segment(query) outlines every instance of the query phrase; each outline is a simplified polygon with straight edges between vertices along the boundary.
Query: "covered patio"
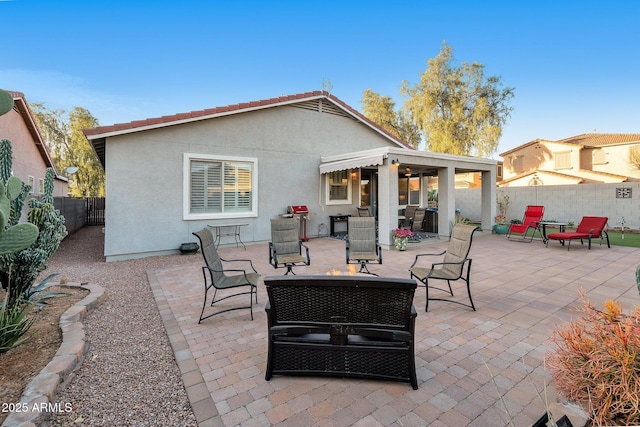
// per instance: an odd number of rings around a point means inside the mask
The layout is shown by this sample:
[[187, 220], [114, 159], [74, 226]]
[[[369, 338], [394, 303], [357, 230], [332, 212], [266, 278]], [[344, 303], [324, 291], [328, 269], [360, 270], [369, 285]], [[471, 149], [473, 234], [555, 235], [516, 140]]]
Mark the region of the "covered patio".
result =
[[[419, 190], [421, 194], [413, 204], [421, 204], [426, 208], [428, 191], [427, 184], [427, 177], [438, 177], [438, 211], [437, 230], [441, 236], [448, 236], [456, 218], [455, 175], [476, 172], [481, 174], [481, 191], [480, 204], [477, 208], [481, 225], [485, 229], [491, 228], [495, 214], [496, 186], [496, 161], [494, 160], [391, 147], [385, 147], [376, 149], [354, 152], [336, 156], [322, 157], [320, 167], [320, 173], [324, 174], [336, 171], [360, 169], [360, 174], [369, 169], [375, 182], [372, 191], [373, 214], [378, 218], [379, 228], [380, 244], [387, 249], [392, 248], [391, 231], [398, 226], [399, 198], [399, 181], [405, 177], [405, 171], [410, 171], [409, 176], [419, 178]], [[410, 203], [407, 199], [405, 205]]]
[[[480, 231], [475, 235], [470, 255], [473, 260], [471, 279], [472, 292], [477, 311], [438, 301], [430, 303], [429, 312], [425, 313], [425, 290], [419, 287], [413, 300], [417, 310], [415, 355], [419, 389], [414, 391], [409, 384], [355, 379], [275, 376], [268, 382], [264, 379], [267, 351], [267, 328], [264, 308], [267, 298], [262, 278], [285, 273], [269, 265], [267, 243], [251, 244], [246, 248], [220, 247], [221, 257], [251, 259], [261, 275], [253, 322], [247, 310], [232, 311], [197, 324], [203, 295], [201, 254], [191, 255], [193, 262], [182, 266], [148, 271], [149, 280], [175, 354], [194, 413], [200, 426], [309, 426], [386, 426], [393, 425], [468, 426], [507, 425], [510, 416], [516, 426], [531, 425], [545, 410], [539, 394], [555, 403], [556, 395], [552, 387], [544, 388], [550, 377], [543, 366], [553, 328], [570, 320], [578, 300], [578, 290], [583, 289], [592, 302], [599, 304], [606, 299], [618, 299], [628, 311], [640, 302], [635, 280], [635, 271], [640, 255], [639, 248], [595, 246], [590, 250], [577, 244], [570, 252], [558, 244], [546, 247], [539, 240], [528, 244], [508, 241], [502, 236]], [[446, 237], [410, 244], [407, 251], [383, 250], [383, 265], [373, 264], [370, 269], [381, 276], [409, 278], [408, 269], [416, 253], [437, 253], [447, 248]], [[310, 266], [296, 268], [297, 274], [324, 274], [333, 269], [346, 270], [343, 241], [326, 237], [308, 241], [312, 261]], [[455, 295], [465, 298], [466, 292], [458, 288]]]

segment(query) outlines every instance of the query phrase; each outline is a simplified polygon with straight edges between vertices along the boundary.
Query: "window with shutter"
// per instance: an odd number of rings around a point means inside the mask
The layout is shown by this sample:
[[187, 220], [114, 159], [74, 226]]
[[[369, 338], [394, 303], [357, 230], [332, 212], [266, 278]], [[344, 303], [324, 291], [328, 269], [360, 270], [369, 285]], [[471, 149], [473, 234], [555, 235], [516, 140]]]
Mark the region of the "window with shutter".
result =
[[184, 218], [189, 219], [225, 218], [257, 216], [257, 195], [255, 189], [257, 189], [257, 159], [234, 158], [192, 154], [185, 154], [185, 182], [184, 187], [185, 191]]
[[597, 149], [593, 151], [592, 158], [592, 164], [594, 165], [598, 165], [605, 164], [607, 163], [607, 159], [606, 152], [601, 149]]
[[327, 184], [327, 204], [331, 205], [342, 204], [351, 204], [351, 194], [350, 175], [348, 170], [343, 170], [341, 171], [335, 171], [326, 174]]
[[629, 162], [634, 166], [640, 169], [640, 145], [637, 145], [629, 147]]
[[520, 155], [512, 159], [512, 167], [515, 173], [516, 172], [523, 172], [524, 170], [524, 156]]
[[556, 170], [563, 169], [571, 169], [571, 151], [567, 151], [563, 152], [560, 152], [554, 153], [555, 167]]

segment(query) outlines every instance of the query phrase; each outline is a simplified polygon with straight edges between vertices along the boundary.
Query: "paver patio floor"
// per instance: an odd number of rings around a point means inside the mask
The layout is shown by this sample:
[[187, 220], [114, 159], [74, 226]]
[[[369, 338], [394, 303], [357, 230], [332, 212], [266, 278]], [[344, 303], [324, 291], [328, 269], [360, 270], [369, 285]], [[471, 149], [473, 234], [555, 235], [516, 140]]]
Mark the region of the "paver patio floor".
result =
[[[595, 246], [591, 250], [574, 242], [570, 251], [553, 241], [547, 249], [540, 240], [531, 243], [509, 242], [502, 235], [476, 232], [470, 255], [473, 260], [471, 279], [472, 293], [477, 311], [454, 304], [433, 301], [425, 314], [425, 289], [418, 287], [414, 301], [417, 310], [415, 354], [419, 390], [413, 390], [410, 384], [345, 378], [275, 376], [269, 381], [264, 380], [267, 352], [267, 326], [264, 308], [267, 298], [262, 278], [284, 274], [284, 269], [276, 270], [268, 264], [268, 244], [249, 244], [246, 248], [220, 247], [220, 256], [230, 259], [251, 259], [262, 276], [252, 322], [248, 310], [234, 311], [197, 323], [203, 299], [202, 256], [198, 253], [191, 264], [148, 272], [149, 279], [174, 351], [192, 407], [200, 425], [249, 426], [506, 426], [509, 413], [515, 426], [530, 426], [545, 410], [537, 391], [542, 393], [549, 376], [542, 365], [553, 329], [571, 318], [581, 288], [591, 301], [599, 304], [609, 298], [618, 299], [628, 311], [640, 301], [635, 282], [635, 270], [640, 260], [640, 248]], [[409, 277], [408, 269], [416, 253], [437, 253], [446, 249], [447, 241], [432, 239], [426, 242], [410, 244], [406, 252], [384, 250], [382, 265], [372, 264], [370, 270], [384, 277]], [[312, 265], [294, 269], [299, 274], [324, 274], [333, 269], [345, 270], [345, 242], [327, 237], [308, 241]], [[461, 281], [454, 289], [455, 297], [467, 298]], [[546, 393], [550, 401], [556, 401], [555, 391], [547, 386]]]

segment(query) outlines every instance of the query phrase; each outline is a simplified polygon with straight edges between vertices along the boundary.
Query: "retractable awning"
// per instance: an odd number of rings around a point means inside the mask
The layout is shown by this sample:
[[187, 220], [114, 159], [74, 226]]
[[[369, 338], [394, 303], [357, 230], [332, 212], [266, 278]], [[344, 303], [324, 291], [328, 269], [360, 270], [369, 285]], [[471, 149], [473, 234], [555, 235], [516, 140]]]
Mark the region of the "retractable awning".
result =
[[384, 157], [381, 153], [377, 155], [351, 158], [324, 163], [320, 165], [320, 173], [323, 174], [342, 170], [355, 169], [365, 167], [382, 165], [384, 161]]

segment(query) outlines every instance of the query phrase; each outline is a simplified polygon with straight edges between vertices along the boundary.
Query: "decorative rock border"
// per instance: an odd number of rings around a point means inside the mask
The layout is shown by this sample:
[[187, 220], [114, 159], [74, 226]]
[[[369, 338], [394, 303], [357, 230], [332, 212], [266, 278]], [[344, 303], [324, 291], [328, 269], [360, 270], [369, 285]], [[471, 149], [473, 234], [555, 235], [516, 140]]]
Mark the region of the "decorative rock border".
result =
[[57, 391], [61, 386], [65, 386], [72, 377], [72, 373], [82, 362], [89, 348], [89, 344], [86, 339], [84, 326], [82, 321], [89, 312], [99, 306], [104, 301], [104, 288], [98, 285], [83, 283], [69, 283], [62, 285], [52, 282], [51, 286], [79, 287], [90, 291], [89, 295], [66, 310], [59, 319], [59, 326], [62, 332], [62, 343], [53, 358], [45, 367], [25, 388], [18, 406], [21, 410], [10, 413], [2, 425], [3, 427], [26, 426], [35, 426], [44, 421], [51, 410], [64, 410], [64, 408], [57, 408], [54, 400]]

